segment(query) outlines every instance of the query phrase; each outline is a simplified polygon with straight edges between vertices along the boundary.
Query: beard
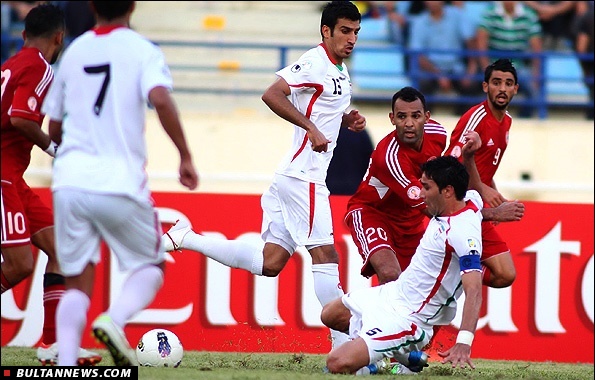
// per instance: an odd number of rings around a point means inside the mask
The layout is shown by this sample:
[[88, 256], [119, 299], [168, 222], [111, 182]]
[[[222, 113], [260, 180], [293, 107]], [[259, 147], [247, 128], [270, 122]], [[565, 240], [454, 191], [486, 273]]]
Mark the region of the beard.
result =
[[510, 103], [510, 101], [509, 100], [504, 103], [499, 103], [497, 100], [497, 98], [492, 98], [494, 99], [490, 99], [490, 101], [493, 107], [498, 110], [506, 110], [508, 107]]
[[51, 58], [49, 63], [53, 65], [55, 63], [56, 63], [63, 49], [63, 45], [61, 45], [54, 53]]

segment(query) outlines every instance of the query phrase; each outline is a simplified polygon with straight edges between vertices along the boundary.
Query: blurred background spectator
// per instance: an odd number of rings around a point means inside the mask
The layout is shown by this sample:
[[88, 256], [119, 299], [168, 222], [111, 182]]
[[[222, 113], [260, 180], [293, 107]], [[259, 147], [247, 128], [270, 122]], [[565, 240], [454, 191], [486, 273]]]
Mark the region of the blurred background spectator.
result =
[[2, 63], [18, 50], [19, 50], [21, 45], [12, 45], [9, 38], [15, 37], [22, 41], [21, 33], [24, 28], [24, 19], [30, 10], [43, 1], [1, 1], [1, 30], [2, 34], [1, 55], [1, 61]]
[[[488, 66], [491, 60], [498, 58], [511, 58], [517, 68], [519, 83], [519, 94], [524, 96], [524, 100], [531, 101], [533, 97], [539, 90], [539, 80], [541, 73], [541, 58], [537, 56], [528, 59], [518, 56], [519, 53], [542, 53], [542, 34], [540, 22], [535, 11], [520, 1], [494, 1], [486, 10], [478, 27], [476, 38], [478, 50], [495, 54], [484, 54], [479, 57], [481, 71]], [[529, 104], [520, 105], [519, 117], [527, 118], [533, 116], [533, 106]]]
[[353, 1], [359, 11], [361, 15], [362, 19], [369, 18], [377, 18], [381, 17], [381, 15], [376, 1]]
[[544, 50], [563, 51], [570, 51], [573, 41], [575, 37], [572, 28], [572, 24], [575, 17], [576, 7], [579, 1], [524, 1], [525, 4], [536, 12], [542, 28], [543, 44]]
[[402, 10], [397, 7], [397, 1], [385, 1], [381, 7], [382, 13], [387, 20], [389, 26], [390, 42], [403, 46], [405, 46], [407, 35], [408, 20], [407, 15]]
[[[465, 57], [455, 50], [475, 50], [475, 30], [472, 23], [468, 21], [466, 15], [461, 8], [452, 5], [448, 5], [443, 1], [424, 1], [425, 9], [417, 16], [411, 19], [408, 47], [413, 50], [423, 51], [427, 49], [433, 51], [426, 54], [418, 55], [417, 64], [411, 69], [418, 70], [422, 74], [418, 83], [418, 89], [427, 96], [438, 92], [447, 93], [453, 93], [466, 97], [482, 94], [481, 80], [474, 78], [478, 70], [477, 57]], [[471, 105], [476, 103], [475, 99], [471, 99], [467, 102], [458, 104], [454, 110], [457, 115], [464, 113]]]
[[89, 5], [89, 1], [53, 1], [51, 2], [63, 9], [65, 18], [66, 34], [65, 38], [70, 42], [73, 39], [79, 36], [85, 32], [93, 28], [95, 24], [95, 17]]
[[374, 149], [374, 144], [366, 129], [360, 132], [354, 132], [346, 128], [340, 128], [337, 144], [333, 152], [333, 157], [330, 163], [327, 173], [326, 183], [330, 193], [334, 195], [353, 195], [361, 182], [368, 168], [370, 157]]
[[586, 118], [593, 120], [594, 118], [594, 111], [593, 107], [594, 97], [594, 81], [593, 83], [594, 67], [593, 57], [594, 49], [594, 4], [592, 0], [587, 2], [588, 7], [584, 13], [580, 17], [577, 24], [576, 48], [576, 52], [582, 54], [591, 54], [591, 61], [580, 59], [585, 81], [589, 91], [590, 106], [586, 112]]
[[[379, 10], [380, 17], [387, 17], [389, 24], [391, 42], [405, 46], [405, 44], [410, 40], [410, 27], [412, 20], [424, 12], [427, 8], [426, 1], [384, 1], [379, 3], [377, 7]], [[462, 8], [465, 2], [463, 1], [445, 1], [446, 4]]]

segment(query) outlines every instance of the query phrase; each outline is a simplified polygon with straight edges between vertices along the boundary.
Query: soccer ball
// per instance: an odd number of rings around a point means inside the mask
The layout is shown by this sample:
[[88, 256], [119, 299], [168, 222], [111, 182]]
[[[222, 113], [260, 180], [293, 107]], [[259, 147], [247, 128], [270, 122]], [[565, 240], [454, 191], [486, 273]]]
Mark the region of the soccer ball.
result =
[[184, 351], [181, 343], [178, 337], [171, 331], [164, 329], [154, 329], [145, 333], [140, 339], [136, 349], [136, 354], [138, 361], [141, 366], [160, 367], [178, 367], [181, 363]]

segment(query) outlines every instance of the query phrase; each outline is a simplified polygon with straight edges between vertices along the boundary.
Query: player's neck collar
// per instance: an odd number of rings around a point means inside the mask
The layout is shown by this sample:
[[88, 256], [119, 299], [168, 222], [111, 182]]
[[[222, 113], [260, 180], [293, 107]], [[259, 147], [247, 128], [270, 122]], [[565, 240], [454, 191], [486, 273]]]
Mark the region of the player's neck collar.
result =
[[329, 53], [329, 52], [325, 44], [324, 43], [320, 43], [320, 47], [321, 45], [325, 51], [327, 56], [329, 59], [335, 66], [339, 71], [343, 71], [343, 67], [342, 64], [339, 63], [334, 60]]
[[103, 35], [108, 34], [114, 30], [120, 28], [126, 28], [126, 26], [118, 24], [113, 24], [109, 25], [104, 25], [96, 27], [93, 30], [96, 35]]

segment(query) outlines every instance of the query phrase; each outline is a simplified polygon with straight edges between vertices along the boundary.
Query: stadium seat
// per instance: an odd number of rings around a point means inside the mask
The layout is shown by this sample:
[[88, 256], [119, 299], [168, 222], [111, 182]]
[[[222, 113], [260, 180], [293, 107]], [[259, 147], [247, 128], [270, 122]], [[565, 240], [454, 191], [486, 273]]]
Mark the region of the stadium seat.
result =
[[361, 29], [358, 35], [358, 43], [365, 42], [373, 42], [388, 43], [390, 39], [390, 35], [388, 23], [388, 19], [384, 17], [380, 18], [366, 18], [362, 20], [360, 25]]
[[412, 84], [406, 75], [404, 54], [400, 50], [394, 49], [375, 50], [357, 49], [353, 53], [349, 68], [353, 83], [356, 89], [365, 90], [385, 90], [396, 91], [403, 87]]
[[548, 99], [555, 97], [575, 97], [588, 99], [588, 90], [583, 80], [583, 72], [579, 61], [577, 57], [573, 55], [551, 55], [545, 57], [545, 85], [546, 95]]

